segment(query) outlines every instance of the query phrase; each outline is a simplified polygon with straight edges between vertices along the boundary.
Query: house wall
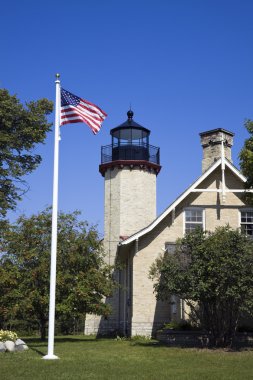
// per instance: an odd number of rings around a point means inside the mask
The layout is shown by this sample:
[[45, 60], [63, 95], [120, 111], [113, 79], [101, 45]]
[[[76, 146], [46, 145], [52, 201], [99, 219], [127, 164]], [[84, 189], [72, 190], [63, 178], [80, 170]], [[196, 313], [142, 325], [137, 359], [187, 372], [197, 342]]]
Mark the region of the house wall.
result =
[[[171, 306], [165, 303], [158, 303], [153, 292], [153, 282], [148, 276], [150, 268], [156, 258], [164, 254], [165, 242], [174, 242], [179, 238], [183, 237], [184, 233], [184, 209], [188, 207], [202, 207], [205, 211], [205, 230], [213, 230], [218, 226], [223, 226], [228, 224], [233, 228], [239, 228], [239, 209], [245, 205], [242, 199], [242, 193], [226, 193], [226, 202], [222, 204], [220, 193], [212, 192], [195, 192], [188, 195], [181, 204], [176, 207], [174, 220], [172, 220], [172, 214], [168, 215], [149, 233], [140, 238], [138, 244], [138, 250], [133, 259], [133, 278], [132, 323], [132, 335], [145, 335], [150, 334], [166, 322], [172, 319], [181, 319], [183, 310], [180, 308], [179, 299], [175, 315], [172, 314]], [[199, 186], [199, 188], [220, 188], [221, 169], [219, 167], [204, 181]], [[226, 169], [226, 184], [228, 188], [239, 189], [243, 186], [240, 180], [230, 171]]]

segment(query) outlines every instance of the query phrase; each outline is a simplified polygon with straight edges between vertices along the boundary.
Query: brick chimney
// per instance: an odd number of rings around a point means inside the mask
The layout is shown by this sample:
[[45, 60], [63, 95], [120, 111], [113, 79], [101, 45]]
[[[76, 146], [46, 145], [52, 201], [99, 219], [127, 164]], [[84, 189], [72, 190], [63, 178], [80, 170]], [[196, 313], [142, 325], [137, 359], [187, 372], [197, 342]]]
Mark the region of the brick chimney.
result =
[[222, 144], [221, 146], [222, 138], [224, 141], [224, 148], [225, 156], [228, 160], [232, 162], [231, 153], [231, 148], [233, 144], [233, 139], [234, 133], [221, 128], [220, 128], [200, 133], [201, 143], [203, 149], [202, 170], [202, 174], [216, 161], [221, 158], [221, 152]]

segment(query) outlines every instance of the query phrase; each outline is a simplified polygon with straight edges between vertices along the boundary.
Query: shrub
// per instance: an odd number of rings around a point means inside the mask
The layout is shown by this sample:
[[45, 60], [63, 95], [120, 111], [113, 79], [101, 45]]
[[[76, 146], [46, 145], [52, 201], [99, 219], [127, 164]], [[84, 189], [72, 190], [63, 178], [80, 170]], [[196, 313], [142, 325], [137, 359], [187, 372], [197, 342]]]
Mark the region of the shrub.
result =
[[183, 321], [178, 322], [176, 321], [172, 321], [169, 323], [164, 324], [163, 330], [164, 329], [181, 330], [191, 330], [195, 329], [191, 324], [190, 322], [182, 320]]
[[14, 342], [16, 341], [18, 337], [16, 333], [9, 330], [0, 330], [0, 341], [5, 342], [9, 340]]

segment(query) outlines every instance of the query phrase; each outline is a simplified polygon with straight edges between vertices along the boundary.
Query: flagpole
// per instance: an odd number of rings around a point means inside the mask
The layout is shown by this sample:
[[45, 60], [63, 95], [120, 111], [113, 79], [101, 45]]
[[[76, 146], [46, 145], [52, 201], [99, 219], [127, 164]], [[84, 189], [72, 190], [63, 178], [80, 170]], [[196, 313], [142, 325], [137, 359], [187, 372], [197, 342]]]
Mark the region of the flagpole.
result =
[[59, 359], [54, 353], [54, 341], [55, 319], [55, 304], [56, 282], [56, 268], [57, 246], [57, 228], [58, 206], [58, 182], [59, 160], [59, 152], [60, 130], [60, 75], [56, 74], [56, 92], [55, 115], [55, 131], [54, 154], [54, 164], [53, 187], [53, 195], [52, 218], [52, 224], [51, 247], [51, 258], [50, 281], [50, 292], [49, 315], [48, 345], [48, 354], [42, 358], [44, 359]]

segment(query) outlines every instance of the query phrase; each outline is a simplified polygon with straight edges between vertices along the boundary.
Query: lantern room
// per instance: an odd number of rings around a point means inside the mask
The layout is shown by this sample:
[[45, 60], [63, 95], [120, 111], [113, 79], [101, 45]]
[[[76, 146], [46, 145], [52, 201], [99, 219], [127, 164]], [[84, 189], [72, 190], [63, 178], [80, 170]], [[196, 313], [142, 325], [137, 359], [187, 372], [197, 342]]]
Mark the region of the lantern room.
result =
[[113, 129], [110, 132], [112, 140], [110, 145], [103, 146], [101, 150], [101, 162], [100, 169], [101, 175], [109, 167], [107, 166], [113, 167], [116, 163], [122, 165], [129, 165], [134, 166], [145, 165], [145, 167], [151, 167], [158, 173], [160, 170], [160, 155], [159, 148], [154, 146], [150, 145], [149, 141], [150, 131], [137, 123], [133, 119], [134, 112], [130, 109], [127, 113], [128, 118], [124, 123]]

